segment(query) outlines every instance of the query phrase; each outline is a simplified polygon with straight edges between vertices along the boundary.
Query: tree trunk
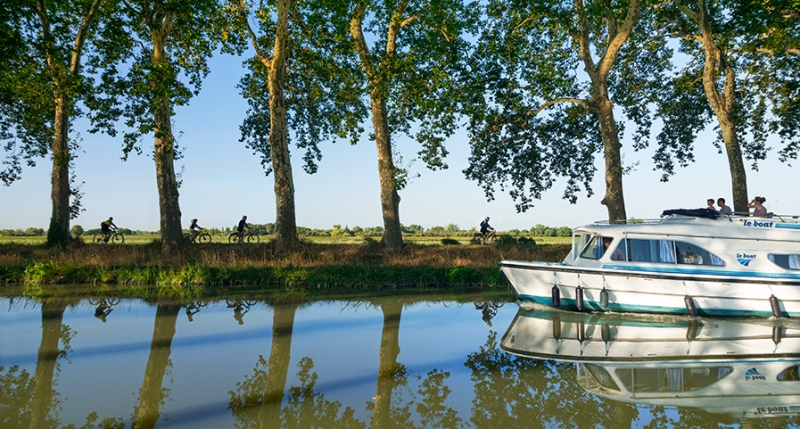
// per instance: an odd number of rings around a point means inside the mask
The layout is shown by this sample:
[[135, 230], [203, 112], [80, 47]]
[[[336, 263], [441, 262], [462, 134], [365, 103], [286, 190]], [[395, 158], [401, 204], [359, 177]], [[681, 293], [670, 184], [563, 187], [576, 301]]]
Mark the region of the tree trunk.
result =
[[71, 240], [70, 229], [70, 190], [69, 167], [71, 157], [68, 139], [69, 119], [67, 112], [66, 100], [60, 96], [56, 101], [54, 128], [54, 137], [51, 146], [51, 151], [53, 158], [53, 163], [51, 179], [51, 192], [52, 210], [46, 245], [51, 246], [65, 247]]
[[54, 422], [49, 419], [54, 393], [53, 385], [54, 373], [59, 352], [59, 348], [63, 327], [63, 316], [66, 306], [66, 302], [59, 299], [41, 302], [42, 333], [35, 372], [33, 391], [30, 413], [31, 417], [30, 428], [34, 429], [54, 427]]
[[[153, 114], [155, 139], [154, 143], [157, 186], [159, 195], [160, 221], [160, 230], [162, 245], [162, 251], [165, 255], [173, 252], [182, 242], [181, 213], [179, 205], [179, 197], [178, 186], [174, 166], [174, 137], [171, 130], [171, 100], [163, 96], [154, 100]], [[153, 64], [162, 67], [168, 66], [163, 42], [155, 35], [152, 59]], [[154, 82], [154, 86], [158, 86], [158, 83]]]
[[139, 402], [135, 411], [135, 419], [132, 423], [132, 428], [136, 429], [145, 428], [155, 428], [156, 424], [160, 417], [159, 407], [164, 400], [164, 393], [162, 389], [163, 379], [170, 361], [171, 343], [175, 335], [177, 319], [181, 306], [175, 303], [157, 304], [150, 354], [147, 362], [142, 386], [139, 393]]
[[262, 399], [262, 406], [259, 412], [259, 428], [280, 428], [280, 411], [287, 378], [291, 354], [291, 347], [293, 326], [297, 305], [274, 306], [272, 337], [272, 343], [268, 365], [268, 372]]
[[274, 188], [276, 200], [276, 250], [285, 250], [296, 246], [299, 242], [297, 235], [294, 189], [291, 161], [287, 137], [287, 122], [285, 100], [283, 87], [288, 36], [287, 28], [288, 12], [291, 0], [279, 0], [277, 4], [278, 12], [278, 22], [272, 60], [269, 69], [268, 77], [270, 114], [270, 131], [269, 140], [274, 178]]
[[388, 114], [384, 99], [374, 90], [371, 96], [371, 111], [377, 149], [380, 186], [380, 193], [384, 227], [382, 241], [385, 253], [394, 253], [403, 249], [402, 233], [399, 215], [399, 207], [400, 197], [397, 191], [396, 175], [397, 169], [393, 163], [391, 139], [388, 123]]
[[625, 221], [627, 217], [625, 207], [622, 179], [623, 168], [621, 161], [621, 145], [619, 141], [618, 132], [613, 112], [613, 106], [608, 97], [607, 91], [600, 89], [595, 99], [596, 111], [599, 120], [604, 149], [606, 193], [601, 203], [607, 207], [609, 221]]
[[748, 195], [746, 171], [744, 165], [735, 125], [729, 117], [721, 117], [717, 115], [728, 159], [731, 178], [733, 202], [735, 212], [748, 212]]
[[[724, 53], [717, 47], [709, 20], [708, 4], [703, 0], [697, 2], [699, 9], [699, 13], [682, 5], [679, 9], [700, 27], [701, 33], [700, 39], [705, 59], [703, 71], [703, 86], [706, 97], [717, 119], [725, 145], [731, 174], [733, 203], [735, 212], [748, 212], [748, 197], [746, 172], [738, 139], [736, 122], [733, 113], [736, 103], [736, 77], [734, 69], [728, 65]], [[716, 84], [721, 77], [723, 90], [721, 95]]]
[[371, 428], [384, 428], [391, 427], [391, 407], [392, 391], [396, 384], [395, 377], [398, 367], [397, 358], [400, 352], [399, 341], [399, 328], [403, 304], [394, 300], [390, 302], [381, 304], [384, 319], [380, 346], [379, 369], [376, 386], [375, 407], [371, 424]]

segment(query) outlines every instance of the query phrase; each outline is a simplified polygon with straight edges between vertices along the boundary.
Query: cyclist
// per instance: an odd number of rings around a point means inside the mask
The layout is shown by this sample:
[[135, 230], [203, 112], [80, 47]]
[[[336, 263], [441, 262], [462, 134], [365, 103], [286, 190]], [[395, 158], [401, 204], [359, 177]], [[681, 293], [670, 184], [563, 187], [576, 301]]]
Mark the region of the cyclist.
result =
[[246, 223], [247, 217], [248, 216], [243, 216], [241, 220], [239, 222], [237, 228], [238, 235], [242, 238], [244, 237], [244, 230], [250, 228], [250, 225]]
[[487, 238], [489, 234], [490, 231], [494, 231], [494, 229], [489, 223], [490, 217], [487, 216], [484, 221], [483, 220], [480, 224], [480, 230], [483, 240], [483, 244], [487, 244]]
[[197, 224], [198, 219], [192, 219], [191, 224], [189, 228], [192, 238], [193, 242], [196, 238], [198, 234], [203, 228]]
[[109, 219], [105, 221], [101, 222], [101, 231], [103, 235], [103, 242], [107, 242], [111, 232], [116, 231], [117, 227], [113, 222], [113, 217], [109, 217]]

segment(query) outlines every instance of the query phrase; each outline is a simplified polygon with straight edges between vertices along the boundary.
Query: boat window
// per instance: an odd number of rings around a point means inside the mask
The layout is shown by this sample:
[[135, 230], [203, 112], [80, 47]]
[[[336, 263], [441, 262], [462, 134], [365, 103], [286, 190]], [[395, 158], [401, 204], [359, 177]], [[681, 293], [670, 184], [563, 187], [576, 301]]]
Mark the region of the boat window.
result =
[[616, 374], [623, 383], [625, 388], [632, 393], [663, 392], [682, 392], [698, 390], [709, 386], [732, 373], [733, 369], [729, 366], [710, 366], [708, 367], [674, 368], [650, 368], [616, 369]]
[[[598, 387], [602, 387], [613, 391], [620, 392], [620, 390], [616, 383], [606, 369], [598, 365], [586, 363], [587, 364], [577, 364], [584, 367], [586, 371], [585, 376], [587, 384], [586, 388]], [[579, 367], [579, 376], [581, 372]]]
[[780, 372], [777, 377], [777, 381], [800, 381], [800, 376], [799, 365], [794, 365]]
[[726, 264], [721, 259], [715, 255], [693, 244], [679, 241], [675, 241], [675, 245], [677, 253], [677, 262], [680, 264], [707, 265], [722, 266]]
[[591, 235], [587, 234], [573, 234], [572, 239], [572, 249], [570, 253], [565, 257], [564, 262], [569, 263], [573, 263], [580, 251], [584, 248], [591, 238]]
[[777, 265], [785, 269], [796, 270], [800, 270], [800, 255], [794, 254], [768, 254], [768, 259]]
[[588, 259], [600, 259], [604, 254], [607, 248], [613, 240], [611, 237], [595, 236], [586, 248], [585, 248], [581, 254], [581, 258]]
[[670, 240], [657, 240], [627, 239], [629, 251], [628, 256], [628, 260], [638, 262], [652, 262], [675, 263], [675, 257], [674, 242]]

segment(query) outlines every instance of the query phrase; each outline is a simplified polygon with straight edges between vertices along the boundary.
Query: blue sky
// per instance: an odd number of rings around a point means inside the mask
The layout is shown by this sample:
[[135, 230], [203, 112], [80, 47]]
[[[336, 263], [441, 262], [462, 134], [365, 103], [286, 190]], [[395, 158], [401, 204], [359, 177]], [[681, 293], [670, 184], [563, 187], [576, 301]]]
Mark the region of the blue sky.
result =
[[[244, 72], [241, 58], [217, 54], [210, 63], [211, 70], [199, 96], [192, 99], [189, 106], [178, 108], [173, 129], [184, 133], [178, 139], [185, 156], [176, 162], [176, 171], [184, 169], [180, 200], [185, 228], [193, 217], [204, 227], [231, 227], [245, 214], [252, 223], [275, 222], [275, 208], [272, 176], [265, 176], [258, 157], [239, 142], [239, 127], [247, 107], [235, 86]], [[575, 206], [562, 199], [563, 183], [559, 183], [525, 213], [517, 213], [510, 197], [498, 191], [495, 201], [488, 202], [476, 183], [463, 178], [469, 154], [466, 132], [460, 131], [447, 141], [449, 170], [429, 172], [420, 161], [411, 164], [411, 173], [422, 173], [401, 192], [400, 219], [404, 225], [418, 224], [426, 228], [454, 223], [463, 229], [476, 228], [484, 216], [491, 216], [491, 224], [499, 230], [527, 229], [537, 224], [573, 227], [607, 218], [606, 208], [600, 204], [604, 191], [602, 156], [598, 154], [593, 198], [582, 194]], [[91, 229], [111, 215], [119, 227], [157, 231], [159, 215], [151, 136], [143, 140], [143, 154], [122, 162], [122, 139], [89, 134], [83, 121], [73, 127], [83, 140], [74, 171], [82, 185], [84, 211], [72, 223]], [[301, 169], [301, 153], [293, 154], [297, 221], [300, 226], [329, 229], [335, 224], [354, 226], [382, 226], [375, 145], [364, 136], [358, 146], [342, 141], [322, 146], [323, 158], [315, 175], [308, 175]], [[726, 157], [710, 145], [714, 135], [709, 130], [696, 141], [696, 162], [681, 170], [667, 184], [659, 181], [661, 174], [653, 170], [652, 149], [634, 153], [629, 138], [623, 141], [624, 164], [639, 163], [623, 180], [628, 217], [657, 218], [664, 209], [704, 207], [706, 198], [732, 197]], [[0, 185], [0, 229], [36, 227], [47, 228], [50, 216], [50, 159], [23, 171], [22, 179], [8, 187]], [[769, 210], [781, 214], [800, 214], [800, 203], [793, 185], [797, 181], [795, 168], [779, 162], [773, 148], [766, 162], [760, 163], [760, 172], [748, 170], [749, 196], [763, 195]], [[405, 164], [413, 160], [418, 147], [412, 140], [396, 139]]]

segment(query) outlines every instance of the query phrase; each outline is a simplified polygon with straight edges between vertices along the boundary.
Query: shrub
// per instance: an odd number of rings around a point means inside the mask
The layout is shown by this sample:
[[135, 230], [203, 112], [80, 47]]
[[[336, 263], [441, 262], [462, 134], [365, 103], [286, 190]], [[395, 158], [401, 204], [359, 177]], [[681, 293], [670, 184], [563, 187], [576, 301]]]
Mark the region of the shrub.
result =
[[460, 242], [454, 239], [449, 238], [445, 238], [441, 240], [441, 244], [444, 245], [460, 245]]

